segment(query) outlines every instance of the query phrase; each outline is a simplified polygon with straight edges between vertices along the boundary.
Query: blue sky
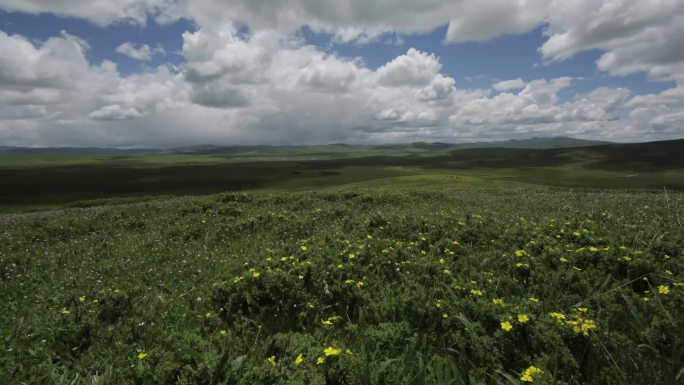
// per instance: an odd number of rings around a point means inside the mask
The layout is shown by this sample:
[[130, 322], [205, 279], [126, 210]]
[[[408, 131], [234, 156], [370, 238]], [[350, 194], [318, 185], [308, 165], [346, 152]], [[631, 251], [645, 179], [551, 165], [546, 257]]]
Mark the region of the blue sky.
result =
[[[259, 8], [247, 0], [208, 0], [193, 3], [159, 0], [86, 1], [0, 0], [0, 41], [8, 50], [0, 60], [0, 103], [0, 143], [23, 145], [136, 145], [161, 146], [209, 143], [250, 143], [401, 142], [419, 140], [464, 141], [562, 135], [623, 141], [651, 140], [683, 136], [684, 55], [673, 54], [679, 32], [684, 32], [684, 0], [669, 0], [657, 7], [633, 0], [599, 1], [582, 0], [561, 5], [541, 0], [522, 2], [435, 1], [421, 6], [409, 1], [367, 0], [323, 1], [315, 7], [301, 0]], [[187, 126], [200, 121], [202, 129], [189, 130]], [[107, 62], [117, 63], [115, 72]]]

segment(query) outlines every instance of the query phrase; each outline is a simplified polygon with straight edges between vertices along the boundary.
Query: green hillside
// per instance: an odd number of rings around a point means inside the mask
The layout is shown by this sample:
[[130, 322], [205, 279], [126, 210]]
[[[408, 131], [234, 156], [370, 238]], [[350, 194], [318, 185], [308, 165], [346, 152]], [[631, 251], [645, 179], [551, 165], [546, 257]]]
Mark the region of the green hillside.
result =
[[[497, 186], [528, 185], [591, 188], [670, 190], [684, 190], [684, 139], [640, 144], [611, 144], [595, 146], [566, 148], [528, 149], [498, 147], [492, 148], [444, 149], [434, 143], [419, 152], [395, 149], [378, 153], [336, 155], [331, 151], [320, 157], [319, 147], [310, 148], [312, 156], [304, 156], [300, 147], [296, 155], [277, 154], [271, 147], [268, 156], [262, 155], [255, 149], [247, 155], [226, 154], [221, 150], [217, 153], [183, 153], [104, 155], [70, 155], [28, 154], [0, 156], [0, 175], [3, 185], [0, 195], [0, 210], [11, 211], [57, 207], [85, 200], [98, 200], [92, 204], [106, 203], [100, 199], [130, 200], [148, 196], [209, 194], [225, 191], [263, 190], [276, 191], [293, 191], [366, 187], [401, 188], [414, 186], [417, 179], [423, 188], [461, 188], [471, 186]], [[337, 145], [335, 152], [346, 146]]]
[[0, 384], [243, 384], [247, 385], [332, 384], [374, 385], [391, 384], [522, 384], [523, 379], [542, 384], [645, 385], [679, 383], [684, 355], [684, 265], [682, 219], [684, 194], [567, 191], [529, 188], [472, 188], [431, 193], [424, 189], [297, 193], [226, 193], [207, 197], [170, 199], [131, 205], [0, 216], [0, 341]]

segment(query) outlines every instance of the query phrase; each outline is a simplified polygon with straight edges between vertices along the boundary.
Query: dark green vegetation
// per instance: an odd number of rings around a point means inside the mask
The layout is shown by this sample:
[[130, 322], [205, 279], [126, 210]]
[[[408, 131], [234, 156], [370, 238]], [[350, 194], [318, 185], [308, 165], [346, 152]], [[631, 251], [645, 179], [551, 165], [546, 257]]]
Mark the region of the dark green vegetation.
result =
[[[542, 384], [676, 384], [684, 378], [683, 194], [675, 192], [584, 192], [524, 188], [490, 189], [473, 188], [447, 191], [271, 193], [229, 193], [199, 198], [179, 198], [135, 204], [4, 216], [0, 218], [0, 384], [478, 384], [519, 383], [524, 380]], [[525, 150], [519, 157], [535, 168], [544, 152]], [[586, 155], [623, 156], [620, 148], [608, 147]], [[454, 164], [468, 165], [468, 158], [458, 153], [443, 156]], [[481, 160], [495, 170], [499, 161], [491, 152]], [[555, 162], [578, 152], [553, 152]], [[585, 166], [601, 165], [600, 158]], [[432, 162], [420, 165], [430, 171]]]
[[[104, 150], [101, 154], [94, 150], [26, 150], [6, 149], [0, 156], [0, 211], [11, 212], [70, 206], [81, 206], [127, 202], [156, 196], [209, 194], [232, 190], [302, 191], [328, 189], [385, 188], [389, 189], [418, 187], [439, 189], [478, 186], [517, 186], [532, 185], [621, 189], [684, 190], [684, 140], [634, 144], [603, 144], [566, 138], [549, 138], [479, 144], [455, 145], [439, 143], [417, 143], [404, 145], [362, 146], [333, 145], [327, 146], [275, 147], [262, 146], [242, 147], [196, 147], [163, 152], [152, 152]], [[473, 148], [495, 145], [502, 147]]]

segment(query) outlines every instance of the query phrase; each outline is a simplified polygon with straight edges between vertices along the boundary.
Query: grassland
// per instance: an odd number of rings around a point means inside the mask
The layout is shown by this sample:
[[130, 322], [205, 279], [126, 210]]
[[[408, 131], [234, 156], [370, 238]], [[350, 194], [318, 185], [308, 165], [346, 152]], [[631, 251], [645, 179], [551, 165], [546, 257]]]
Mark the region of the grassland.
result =
[[[362, 187], [404, 188], [418, 181], [423, 189], [463, 188], [473, 186], [539, 186], [655, 190], [684, 190], [684, 140], [636, 144], [603, 144], [581, 147], [560, 147], [565, 141], [504, 142], [507, 147], [481, 148], [474, 145], [467, 146], [423, 143], [389, 146], [348, 146], [344, 145], [289, 147], [203, 147], [166, 152], [80, 153], [47, 150], [0, 154], [0, 212], [13, 212], [70, 206], [128, 202], [158, 196], [176, 196], [209, 194], [227, 191], [305, 191], [325, 189], [352, 189]], [[569, 145], [583, 144], [570, 140]]]
[[470, 188], [443, 192], [419, 190], [383, 190], [293, 193], [279, 192], [226, 193], [207, 197], [169, 199], [124, 205], [3, 216], [0, 220], [0, 341], [0, 384], [514, 384], [530, 381], [543, 384], [676, 384], [684, 374], [684, 264], [683, 193], [561, 191], [544, 188]]
[[684, 141], [625, 144], [584, 143], [583, 147], [567, 147], [568, 140], [535, 141], [494, 148], [421, 143], [395, 146], [201, 147], [171, 151], [30, 150], [0, 149], [0, 326], [0, 384], [451, 384], [675, 384], [684, 381], [684, 162]]

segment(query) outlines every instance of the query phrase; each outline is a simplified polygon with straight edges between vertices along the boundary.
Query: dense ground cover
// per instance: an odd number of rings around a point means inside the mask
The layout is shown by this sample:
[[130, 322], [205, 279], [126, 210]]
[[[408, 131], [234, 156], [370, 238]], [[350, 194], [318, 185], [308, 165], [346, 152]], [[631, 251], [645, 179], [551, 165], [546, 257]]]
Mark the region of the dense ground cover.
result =
[[510, 189], [466, 189], [447, 192], [405, 191], [222, 194], [200, 198], [180, 198], [120, 206], [100, 207], [0, 217], [0, 383], [5, 384], [173, 384], [487, 384], [502, 383], [585, 384], [672, 384], [684, 378], [684, 275], [682, 194]]

